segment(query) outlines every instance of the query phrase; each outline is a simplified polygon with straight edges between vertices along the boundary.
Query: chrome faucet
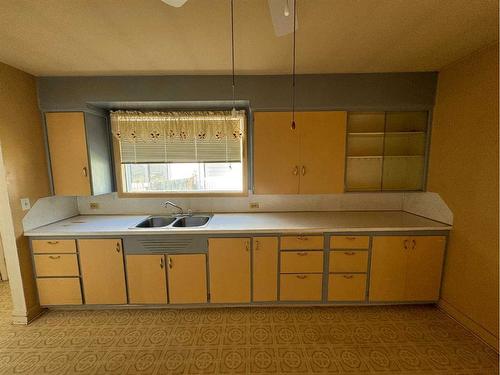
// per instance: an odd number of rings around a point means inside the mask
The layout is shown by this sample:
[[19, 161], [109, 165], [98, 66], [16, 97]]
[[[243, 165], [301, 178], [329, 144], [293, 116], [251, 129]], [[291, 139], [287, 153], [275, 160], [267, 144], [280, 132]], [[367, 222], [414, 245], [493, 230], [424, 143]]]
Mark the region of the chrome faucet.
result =
[[180, 211], [179, 214], [182, 215], [184, 214], [183, 209], [183, 208], [170, 201], [167, 201], [163, 203], [164, 207], [167, 208], [169, 206], [171, 206], [178, 209]]

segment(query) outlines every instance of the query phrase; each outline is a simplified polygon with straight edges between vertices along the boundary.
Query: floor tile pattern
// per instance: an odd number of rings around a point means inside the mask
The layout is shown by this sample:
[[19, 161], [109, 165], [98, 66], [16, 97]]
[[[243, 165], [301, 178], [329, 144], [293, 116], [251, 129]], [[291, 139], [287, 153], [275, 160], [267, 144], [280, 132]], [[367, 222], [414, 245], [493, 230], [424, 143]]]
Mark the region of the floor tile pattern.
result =
[[121, 310], [67, 311], [50, 311], [28, 326], [15, 326], [10, 323], [11, 306], [8, 284], [0, 282], [0, 374], [265, 374], [498, 374], [498, 355], [435, 307], [427, 306], [366, 307], [234, 308]]

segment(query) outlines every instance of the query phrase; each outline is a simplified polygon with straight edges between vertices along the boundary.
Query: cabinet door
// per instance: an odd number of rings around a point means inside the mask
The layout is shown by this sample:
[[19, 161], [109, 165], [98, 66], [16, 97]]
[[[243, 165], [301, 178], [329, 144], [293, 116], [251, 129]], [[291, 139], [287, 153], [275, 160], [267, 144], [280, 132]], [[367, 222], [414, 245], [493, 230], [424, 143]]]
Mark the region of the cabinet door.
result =
[[250, 238], [213, 238], [209, 240], [209, 260], [210, 290], [211, 302], [218, 303], [245, 303], [250, 302]]
[[347, 112], [321, 112], [301, 112], [297, 113], [297, 125], [300, 132], [300, 180], [299, 189], [301, 194], [317, 194], [340, 193], [344, 191], [345, 151]]
[[84, 118], [83, 112], [66, 112], [54, 113], [46, 113], [46, 123], [52, 175], [55, 195], [80, 196], [87, 196], [91, 195], [86, 137]]
[[127, 280], [129, 296], [129, 303], [134, 304], [167, 304], [167, 290], [166, 281], [165, 262], [164, 255], [126, 255]]
[[86, 304], [127, 304], [124, 267], [122, 248], [120, 239], [83, 239], [78, 241], [78, 247], [79, 251], [81, 272], [85, 301]]
[[170, 303], [175, 304], [203, 303], [207, 302], [206, 254], [184, 254], [180, 255], [167, 255], [168, 273], [169, 299]]
[[253, 241], [253, 301], [277, 301], [278, 254], [278, 239], [275, 237], [255, 237]]
[[411, 301], [438, 301], [439, 295], [441, 280], [441, 275], [445, 248], [446, 238], [443, 236], [416, 236], [411, 238], [411, 245], [409, 245], [406, 284], [406, 300]]
[[297, 194], [299, 191], [299, 164], [298, 160], [299, 144], [299, 138], [298, 129], [291, 129], [291, 121], [292, 117], [290, 112], [256, 112], [254, 115], [253, 161], [254, 185], [254, 194]]
[[370, 279], [369, 298], [370, 301], [402, 301], [406, 299], [405, 292], [407, 261], [407, 250], [411, 240], [409, 237], [393, 236], [374, 236], [372, 244], [371, 267]]

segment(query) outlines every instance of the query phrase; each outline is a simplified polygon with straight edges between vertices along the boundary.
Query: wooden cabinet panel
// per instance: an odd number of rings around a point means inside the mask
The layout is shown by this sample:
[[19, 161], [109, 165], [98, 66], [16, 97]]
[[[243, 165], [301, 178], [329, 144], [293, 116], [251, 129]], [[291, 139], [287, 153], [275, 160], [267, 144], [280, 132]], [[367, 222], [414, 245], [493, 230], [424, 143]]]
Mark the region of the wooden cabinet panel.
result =
[[32, 248], [34, 253], [76, 253], [76, 244], [75, 240], [68, 240], [51, 239], [47, 240], [32, 240], [31, 245], [32, 243]]
[[78, 244], [80, 259], [81, 273], [86, 304], [127, 304], [124, 268], [121, 240], [117, 239], [79, 239]]
[[361, 251], [330, 251], [329, 268], [329, 272], [367, 272], [368, 258], [368, 251], [363, 250]]
[[255, 237], [253, 240], [253, 270], [252, 274], [253, 278], [253, 301], [263, 302], [264, 301], [277, 301], [278, 265], [278, 237]]
[[322, 297], [322, 274], [280, 274], [280, 301], [321, 301]]
[[411, 238], [411, 245], [408, 251], [408, 263], [406, 281], [406, 300], [411, 301], [435, 301], [439, 299], [439, 295], [444, 254], [446, 241], [446, 237], [442, 236], [415, 236]]
[[39, 255], [34, 255], [34, 264], [37, 277], [64, 276], [79, 276], [78, 260], [76, 254], [54, 254], [50, 255], [43, 254]]
[[285, 252], [281, 252], [280, 256], [281, 258], [281, 273], [323, 273], [323, 251], [287, 251]]
[[46, 113], [47, 135], [50, 153], [51, 168], [55, 195], [86, 196], [91, 195], [91, 191], [85, 125], [84, 116], [83, 112], [60, 112], [58, 113]]
[[328, 291], [328, 301], [364, 301], [366, 294], [366, 274], [329, 274]]
[[250, 302], [250, 238], [209, 238], [209, 262], [210, 290], [211, 302], [218, 303], [245, 303]]
[[299, 138], [298, 129], [292, 130], [291, 125], [292, 118], [290, 112], [256, 112], [254, 115], [253, 161], [254, 187], [254, 194], [297, 194], [299, 191]]
[[171, 304], [207, 303], [207, 286], [206, 263], [206, 258], [205, 254], [183, 254], [181, 255], [167, 255], [168, 272], [169, 300]]
[[324, 245], [324, 236], [285, 236], [281, 238], [281, 250], [308, 250], [323, 249]]
[[129, 297], [129, 304], [167, 304], [167, 289], [165, 263], [164, 255], [126, 255], [127, 280]]
[[82, 298], [79, 278], [75, 277], [76, 278], [37, 278], [36, 282], [38, 291], [40, 305], [44, 306], [55, 305], [78, 305], [82, 304]]
[[317, 111], [315, 112], [298, 112], [296, 115], [296, 121], [300, 134], [300, 186], [299, 190], [301, 194], [317, 194], [340, 193], [344, 191], [345, 149], [347, 116], [347, 112], [339, 112]]
[[330, 249], [369, 249], [369, 236], [330, 236]]
[[406, 268], [407, 266], [407, 252], [403, 251], [405, 244], [409, 243], [410, 237], [390, 236], [373, 237], [372, 248], [369, 297], [370, 301], [405, 301]]

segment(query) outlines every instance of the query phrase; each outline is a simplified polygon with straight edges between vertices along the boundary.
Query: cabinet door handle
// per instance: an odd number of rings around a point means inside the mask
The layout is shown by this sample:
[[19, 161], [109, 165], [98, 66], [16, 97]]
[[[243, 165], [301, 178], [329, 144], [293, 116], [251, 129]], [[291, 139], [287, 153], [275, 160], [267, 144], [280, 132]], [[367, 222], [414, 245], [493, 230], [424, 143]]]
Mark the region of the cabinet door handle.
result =
[[246, 241], [245, 244], [245, 250], [248, 251], [249, 251], [249, 241]]
[[55, 259], [53, 260], [59, 259], [62, 257], [60, 256], [54, 256], [52, 255], [48, 257], [51, 259]]
[[116, 245], [116, 251], [119, 253], [121, 249], [120, 246], [120, 244], [119, 241]]
[[306, 256], [309, 254], [306, 252], [298, 252], [297, 255], [302, 256]]
[[52, 245], [57, 244], [60, 242], [58, 241], [47, 241], [47, 243]]
[[173, 267], [173, 264], [172, 259], [170, 256], [168, 259], [168, 264], [170, 269], [174, 268]]
[[353, 277], [353, 275], [343, 275], [343, 278], [348, 279], [352, 279]]
[[305, 279], [308, 277], [305, 275], [297, 275], [296, 277], [299, 279]]
[[404, 241], [404, 249], [407, 250], [408, 250], [408, 246], [409, 240], [407, 239], [405, 240]]
[[298, 174], [298, 166], [295, 166], [292, 171], [293, 175], [297, 176]]
[[257, 251], [258, 251], [260, 247], [260, 243], [259, 240], [255, 240], [255, 246], [256, 244], [255, 249]]
[[344, 254], [350, 256], [355, 255], [355, 252], [344, 252]]
[[302, 166], [301, 171], [302, 176], [304, 176], [306, 174], [306, 170], [305, 166]]
[[163, 269], [164, 267], [164, 257], [162, 256], [160, 260], [160, 268]]
[[412, 242], [412, 250], [415, 250], [416, 248], [416, 240], [413, 239]]
[[84, 177], [87, 177], [88, 175], [87, 167], [83, 167], [82, 172]]

